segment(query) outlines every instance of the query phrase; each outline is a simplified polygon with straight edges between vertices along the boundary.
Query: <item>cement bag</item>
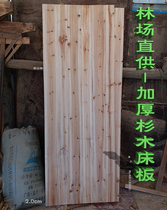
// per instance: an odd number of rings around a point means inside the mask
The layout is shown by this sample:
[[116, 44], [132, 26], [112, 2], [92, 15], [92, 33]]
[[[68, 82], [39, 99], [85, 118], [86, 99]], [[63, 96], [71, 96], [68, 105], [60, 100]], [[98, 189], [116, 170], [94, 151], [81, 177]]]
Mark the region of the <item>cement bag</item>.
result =
[[3, 174], [2, 178], [3, 184], [3, 191], [4, 201], [12, 206], [15, 205], [17, 209], [25, 209], [35, 205], [42, 205], [44, 202], [44, 194], [45, 196], [44, 187], [44, 176], [43, 169], [41, 161], [41, 153], [39, 144], [39, 140], [36, 128], [30, 126], [27, 128], [17, 129], [13, 129], [4, 131], [3, 136], [2, 142], [3, 146], [3, 171], [2, 169]]

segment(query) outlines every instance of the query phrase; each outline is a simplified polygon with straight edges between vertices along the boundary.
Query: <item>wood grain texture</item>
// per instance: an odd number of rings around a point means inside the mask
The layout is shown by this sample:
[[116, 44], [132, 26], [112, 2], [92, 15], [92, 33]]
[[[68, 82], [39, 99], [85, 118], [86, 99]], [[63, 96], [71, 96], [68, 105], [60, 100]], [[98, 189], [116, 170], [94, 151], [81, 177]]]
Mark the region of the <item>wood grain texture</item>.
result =
[[16, 45], [15, 47], [5, 60], [5, 65], [8, 63], [11, 58], [16, 52], [20, 47], [22, 45], [20, 44]]
[[50, 206], [54, 205], [67, 204], [105, 202], [113, 202], [119, 200], [119, 187], [120, 131], [121, 109], [122, 66], [123, 44], [124, 9], [118, 8], [108, 5], [43, 5], [43, 13], [44, 77], [45, 113], [45, 164], [46, 186], [46, 205]]
[[0, 17], [13, 12], [13, 6], [12, 2], [6, 1], [8, 0], [0, 0]]
[[12, 40], [8, 47], [5, 49], [5, 58], [7, 56], [10, 51], [13, 47], [14, 45], [17, 41], [17, 38], [16, 40]]
[[6, 33], [13, 34], [17, 33], [16, 34], [29, 32], [34, 31], [35, 31], [35, 24], [33, 23], [28, 23], [16, 22], [0, 21], [0, 29], [1, 33]]

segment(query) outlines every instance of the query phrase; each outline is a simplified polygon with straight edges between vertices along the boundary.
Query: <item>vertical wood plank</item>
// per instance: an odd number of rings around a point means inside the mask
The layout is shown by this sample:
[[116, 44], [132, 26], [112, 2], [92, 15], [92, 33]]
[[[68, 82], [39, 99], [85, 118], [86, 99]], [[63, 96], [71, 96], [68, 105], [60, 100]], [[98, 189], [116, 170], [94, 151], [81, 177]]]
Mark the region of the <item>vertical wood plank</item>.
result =
[[[54, 180], [55, 174], [53, 173], [58, 172], [55, 169], [58, 163], [58, 159], [55, 165], [52, 164], [52, 158], [55, 159], [55, 154], [54, 150], [56, 149], [56, 145], [57, 141], [54, 142], [55, 146], [52, 145], [53, 141], [48, 141], [51, 139], [55, 139], [54, 126], [56, 118], [54, 116], [55, 108], [54, 110], [53, 97], [54, 71], [55, 63], [53, 57], [53, 52], [55, 48], [54, 37], [54, 24], [54, 12], [53, 10], [54, 6], [52, 5], [43, 5], [43, 29], [46, 33], [43, 34], [43, 48], [47, 53], [46, 55], [44, 52], [44, 65], [45, 67], [46, 65], [49, 70], [48, 72], [44, 71], [44, 89], [45, 103], [44, 101], [45, 109], [45, 118], [50, 119], [46, 121], [45, 122], [45, 137], [47, 136], [47, 138], [45, 138], [45, 161], [47, 164], [45, 164], [45, 176], [47, 177], [45, 183], [46, 194], [46, 198], [47, 202], [51, 205], [53, 205], [56, 200], [58, 196], [57, 191], [56, 193], [56, 197], [55, 193], [51, 193], [56, 191], [55, 190], [56, 183], [53, 184], [50, 180]], [[57, 177], [57, 173], [56, 173], [56, 177]]]
[[[119, 167], [111, 154], [115, 154], [120, 155], [120, 131], [118, 125], [121, 122], [116, 117], [120, 118], [121, 106], [120, 100], [121, 90], [117, 84], [122, 81], [122, 75], [121, 57], [118, 53], [116, 45], [121, 47], [122, 40], [114, 38], [114, 35], [118, 33], [122, 37], [123, 30], [118, 29], [118, 23], [123, 25], [123, 16], [120, 16], [119, 10], [115, 18], [114, 6], [108, 5], [50, 5], [43, 5], [44, 55], [45, 115], [45, 128], [46, 184], [46, 205], [53, 205], [83, 203], [100, 202], [108, 202], [117, 201], [119, 190]], [[116, 61], [117, 55], [119, 63]], [[120, 18], [122, 19], [115, 21]]]
[[[114, 8], [110, 6], [109, 9], [109, 27], [110, 25], [109, 34], [109, 63], [108, 76], [109, 80], [107, 84], [109, 88], [109, 104], [108, 108], [109, 120], [109, 130], [108, 149], [107, 151], [111, 152], [115, 152], [115, 143], [116, 145], [115, 136], [115, 123], [113, 123], [115, 119], [115, 103], [114, 105], [115, 97], [116, 97], [115, 94], [114, 89], [115, 91], [115, 65], [114, 61], [115, 57], [115, 48], [114, 33], [115, 27], [114, 29], [115, 19]], [[111, 183], [115, 183], [115, 159], [114, 161], [111, 157], [109, 166], [110, 167], [108, 173], [109, 175], [108, 180], [111, 180], [109, 187], [109, 192], [108, 190], [109, 198], [112, 201], [116, 200], [115, 199], [115, 186]], [[111, 153], [111, 156], [112, 156], [113, 153]]]
[[115, 200], [119, 201], [119, 191], [120, 171], [120, 147], [121, 119], [121, 108], [122, 88], [122, 79], [123, 59], [123, 45], [124, 25], [124, 9], [122, 8], [115, 8], [115, 27], [114, 31], [115, 45], [115, 64], [114, 68], [115, 72], [115, 143], [116, 141], [115, 148], [115, 158], [116, 162], [115, 167], [115, 176], [116, 174], [115, 181]]
[[84, 154], [83, 158], [85, 166], [85, 181], [86, 199], [88, 203], [91, 201], [90, 190], [91, 185], [90, 174], [90, 169], [91, 165], [90, 160], [90, 154], [91, 150], [90, 146], [91, 136], [90, 125], [91, 125], [90, 100], [91, 91], [90, 90], [91, 86], [89, 78], [90, 78], [90, 72], [91, 70], [89, 64], [89, 54], [90, 40], [90, 36], [89, 32], [90, 28], [90, 6], [86, 5], [88, 6], [83, 7], [82, 30], [82, 34], [83, 34], [82, 38], [83, 42], [83, 49], [82, 47], [83, 53], [83, 70], [82, 68], [83, 74], [83, 84], [82, 89], [83, 93], [83, 102], [82, 100], [83, 106], [84, 114], [83, 123], [83, 129], [84, 137], [83, 135], [84, 147]]

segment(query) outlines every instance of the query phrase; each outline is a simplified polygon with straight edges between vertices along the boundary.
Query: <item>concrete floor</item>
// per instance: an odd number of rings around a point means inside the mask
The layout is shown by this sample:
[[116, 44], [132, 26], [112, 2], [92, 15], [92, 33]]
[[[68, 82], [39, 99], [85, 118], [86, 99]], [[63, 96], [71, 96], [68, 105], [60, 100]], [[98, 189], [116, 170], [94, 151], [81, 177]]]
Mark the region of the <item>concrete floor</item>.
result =
[[[167, 210], [167, 197], [164, 197], [150, 194], [127, 189], [126, 190], [124, 186], [128, 183], [129, 175], [127, 170], [121, 170], [120, 189], [120, 201], [116, 203], [92, 204], [86, 206], [84, 205], [71, 205], [61, 206], [49, 207], [41, 206], [29, 208], [29, 210], [74, 210], [72, 209], [79, 210], [107, 210], [111, 209], [116, 210]], [[154, 182], [144, 182], [136, 183], [136, 185], [152, 189], [156, 189], [155, 188], [156, 181]], [[167, 193], [167, 180], [164, 181], [162, 185], [162, 191], [166, 191]], [[132, 175], [132, 182], [134, 178]], [[157, 177], [154, 178], [157, 179]]]

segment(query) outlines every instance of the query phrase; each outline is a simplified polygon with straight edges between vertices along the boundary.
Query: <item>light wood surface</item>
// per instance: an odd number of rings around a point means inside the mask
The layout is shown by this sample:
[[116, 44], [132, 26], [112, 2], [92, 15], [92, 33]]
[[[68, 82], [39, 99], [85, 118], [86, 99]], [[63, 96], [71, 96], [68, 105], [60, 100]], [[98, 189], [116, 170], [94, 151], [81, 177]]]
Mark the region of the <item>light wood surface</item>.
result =
[[[124, 25], [124, 21], [123, 23], [124, 17], [124, 10], [123, 8], [117, 9], [119, 8], [116, 8], [114, 18], [115, 18], [114, 29], [114, 38], [113, 42], [115, 45], [115, 49], [114, 64], [115, 62], [114, 69], [114, 74], [115, 72], [114, 79], [114, 83], [111, 84], [115, 84], [114, 86], [115, 94], [114, 99], [115, 105], [114, 103], [115, 117], [115, 141], [113, 141], [115, 144], [115, 153], [118, 154], [120, 153], [120, 145], [121, 125], [121, 108], [122, 88], [122, 75], [123, 57], [123, 53], [122, 55], [123, 49], [123, 43]], [[119, 190], [119, 186], [117, 183], [120, 179], [120, 172], [119, 174], [120, 167], [119, 169], [120, 163], [120, 158], [117, 157], [117, 160], [115, 160], [119, 163], [115, 165], [115, 171], [116, 181], [115, 186], [117, 193]], [[111, 99], [112, 101], [112, 96]]]
[[115, 8], [111, 5], [43, 5], [43, 31], [44, 85], [45, 107], [45, 163], [46, 197], [46, 206], [65, 204], [91, 203], [100, 202], [113, 202], [119, 200], [119, 180], [120, 138], [121, 102], [122, 79], [123, 39], [124, 13], [124, 9], [120, 8]]

